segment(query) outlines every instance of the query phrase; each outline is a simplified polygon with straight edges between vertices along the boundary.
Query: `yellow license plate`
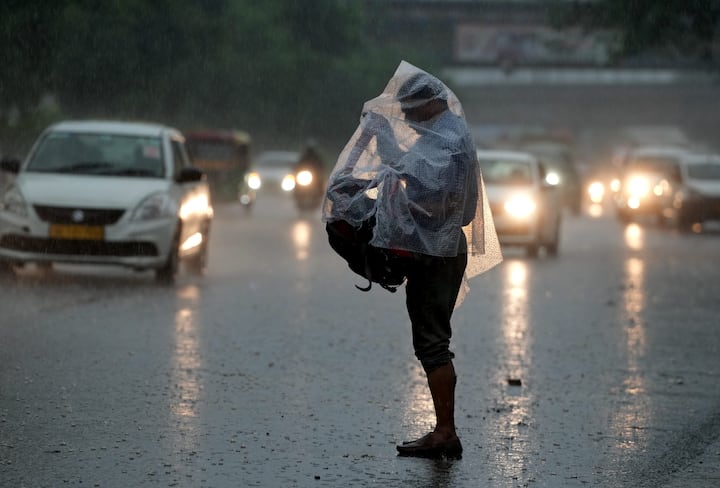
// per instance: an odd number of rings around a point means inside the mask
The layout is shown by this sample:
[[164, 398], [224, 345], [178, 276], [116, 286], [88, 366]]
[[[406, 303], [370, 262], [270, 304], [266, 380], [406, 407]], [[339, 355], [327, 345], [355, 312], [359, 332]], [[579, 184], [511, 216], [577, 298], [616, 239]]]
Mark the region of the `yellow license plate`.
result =
[[100, 226], [70, 225], [54, 224], [50, 226], [49, 235], [50, 238], [65, 239], [88, 240], [102, 240], [104, 237], [104, 227]]

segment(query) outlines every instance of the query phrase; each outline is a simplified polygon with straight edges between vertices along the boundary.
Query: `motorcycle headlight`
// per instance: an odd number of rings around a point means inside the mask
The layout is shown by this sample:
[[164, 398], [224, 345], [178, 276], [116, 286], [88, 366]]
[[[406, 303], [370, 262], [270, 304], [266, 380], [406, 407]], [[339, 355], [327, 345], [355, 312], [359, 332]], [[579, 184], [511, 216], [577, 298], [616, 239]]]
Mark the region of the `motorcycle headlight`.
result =
[[254, 190], [258, 190], [262, 185], [262, 181], [260, 175], [254, 172], [249, 174], [247, 178], [248, 187]]
[[11, 187], [5, 194], [0, 202], [0, 209], [24, 217], [28, 216], [28, 211], [26, 202], [19, 190], [15, 187]]
[[310, 185], [313, 181], [313, 175], [311, 171], [307, 170], [303, 170], [298, 172], [296, 176], [296, 181], [298, 185], [302, 186], [306, 186]]
[[533, 214], [536, 208], [536, 204], [530, 197], [522, 195], [512, 197], [504, 203], [504, 207], [507, 213], [516, 218], [524, 219]]
[[178, 204], [168, 193], [155, 193], [144, 199], [136, 208], [133, 212], [131, 220], [149, 220], [173, 217], [177, 216], [178, 208]]

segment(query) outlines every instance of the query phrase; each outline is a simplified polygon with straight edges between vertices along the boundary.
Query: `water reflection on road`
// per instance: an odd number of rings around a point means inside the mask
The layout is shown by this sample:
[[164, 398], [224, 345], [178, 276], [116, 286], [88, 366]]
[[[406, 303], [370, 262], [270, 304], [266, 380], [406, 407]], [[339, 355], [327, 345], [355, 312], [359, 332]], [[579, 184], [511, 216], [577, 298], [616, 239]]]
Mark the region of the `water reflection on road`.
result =
[[645, 236], [643, 228], [634, 223], [626, 227], [624, 236], [627, 248], [633, 253], [626, 260], [624, 266], [622, 305], [618, 322], [624, 329], [625, 349], [624, 353], [626, 361], [622, 386], [623, 391], [618, 392], [623, 399], [611, 419], [611, 426], [616, 442], [616, 447], [623, 455], [631, 455], [647, 447], [648, 437], [642, 434], [651, 423], [652, 405], [647, 396], [646, 376], [642, 363], [645, 357], [647, 345], [646, 333], [647, 325], [644, 315], [647, 306], [646, 273], [645, 261], [639, 252], [645, 248]]
[[309, 250], [312, 234], [312, 228], [307, 220], [296, 220], [291, 227], [291, 233], [292, 241], [295, 252], [295, 258], [299, 261], [303, 261], [307, 259], [309, 255]]
[[202, 402], [201, 395], [203, 388], [199, 371], [203, 367], [199, 339], [201, 333], [198, 329], [198, 320], [196, 313], [199, 296], [199, 288], [194, 285], [181, 286], [177, 291], [178, 307], [175, 314], [173, 337], [174, 349], [171, 356], [170, 401], [170, 410], [171, 418], [169, 424], [176, 427], [172, 429], [171, 444], [171, 450], [185, 454], [193, 452], [197, 448], [195, 436], [197, 432], [200, 413], [198, 409]]
[[530, 351], [532, 347], [532, 336], [530, 328], [528, 299], [531, 292], [529, 288], [529, 270], [526, 260], [507, 260], [501, 269], [502, 306], [500, 339], [504, 363], [496, 382], [503, 387], [502, 403], [495, 408], [500, 415], [497, 426], [500, 430], [499, 434], [507, 449], [496, 449], [495, 454], [495, 461], [504, 479], [520, 479], [527, 468], [527, 452], [530, 448], [529, 431], [528, 427], [531, 422], [532, 389], [522, 387], [523, 379], [527, 380], [532, 363]]

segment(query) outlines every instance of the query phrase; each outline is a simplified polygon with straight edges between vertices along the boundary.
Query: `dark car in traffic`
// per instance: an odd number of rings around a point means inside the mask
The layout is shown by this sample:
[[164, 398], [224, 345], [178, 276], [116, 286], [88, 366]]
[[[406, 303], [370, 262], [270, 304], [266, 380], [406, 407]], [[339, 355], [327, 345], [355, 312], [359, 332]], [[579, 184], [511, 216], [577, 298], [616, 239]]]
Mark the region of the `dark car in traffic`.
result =
[[671, 182], [672, 196], [664, 200], [661, 212], [664, 219], [673, 224], [681, 231], [691, 231], [697, 223], [701, 225], [708, 221], [720, 220], [720, 155], [714, 154], [688, 154], [679, 161], [679, 170], [676, 175], [676, 179]]
[[671, 146], [642, 146], [632, 150], [620, 169], [619, 186], [614, 194], [617, 216], [621, 222], [627, 222], [640, 218], [647, 218], [656, 219], [660, 222], [664, 221], [663, 211], [672, 195], [672, 185], [680, 179], [680, 160], [689, 153], [686, 148]]

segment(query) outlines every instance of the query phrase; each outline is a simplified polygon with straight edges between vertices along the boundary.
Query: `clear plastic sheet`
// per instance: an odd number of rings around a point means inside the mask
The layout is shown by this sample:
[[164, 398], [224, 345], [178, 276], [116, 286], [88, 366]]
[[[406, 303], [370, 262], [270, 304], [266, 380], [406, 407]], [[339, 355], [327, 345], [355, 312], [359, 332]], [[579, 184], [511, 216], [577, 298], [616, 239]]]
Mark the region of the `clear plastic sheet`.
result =
[[[359, 126], [341, 153], [330, 177], [323, 207], [324, 222], [344, 220], [357, 227], [364, 221], [375, 216], [376, 223], [371, 244], [381, 248], [394, 249], [441, 257], [451, 257], [463, 252], [468, 253], [468, 264], [458, 303], [462, 301], [468, 289], [466, 280], [486, 271], [502, 261], [502, 257], [477, 160], [475, 145], [468, 130], [461, 105], [454, 93], [437, 78], [403, 60], [381, 95], [364, 104]], [[430, 118], [418, 117], [417, 111], [426, 110], [429, 105], [441, 108]]]

